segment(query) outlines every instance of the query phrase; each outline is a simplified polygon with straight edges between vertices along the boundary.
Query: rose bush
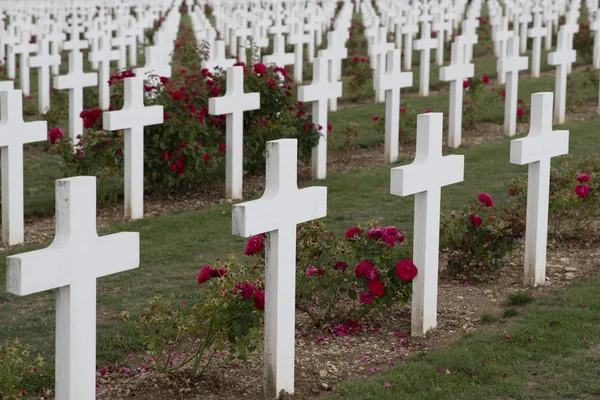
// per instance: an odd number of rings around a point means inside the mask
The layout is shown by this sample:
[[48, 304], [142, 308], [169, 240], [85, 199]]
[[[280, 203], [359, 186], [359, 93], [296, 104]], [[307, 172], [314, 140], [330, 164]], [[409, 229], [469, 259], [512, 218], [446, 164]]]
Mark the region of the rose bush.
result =
[[[223, 179], [226, 147], [225, 131], [227, 122], [225, 116], [209, 115], [208, 98], [223, 96], [226, 90], [226, 72], [219, 70], [213, 73], [199, 67], [206, 56], [206, 47], [196, 45], [193, 34], [190, 30], [184, 30], [175, 44], [174, 64], [188, 66], [177, 68], [172, 78], [155, 77], [161, 81], [155, 86], [146, 86], [146, 90], [150, 95], [146, 100], [146, 105], [162, 105], [164, 109], [164, 124], [145, 127], [145, 186], [151, 190], [171, 190], [184, 187], [198, 187], [208, 182]], [[311, 150], [317, 142], [320, 134], [326, 127], [319, 127], [312, 124], [303, 104], [295, 99], [296, 85], [284, 69], [271, 65], [257, 64], [251, 68], [239, 63], [244, 69], [244, 92], [260, 92], [261, 100], [260, 109], [244, 113], [243, 122], [244, 148], [244, 170], [250, 173], [261, 172], [265, 169], [265, 149], [267, 141], [282, 138], [298, 138], [299, 158], [307, 163], [310, 158]], [[55, 151], [62, 155], [64, 168], [69, 175], [90, 174], [98, 176], [100, 180], [123, 176], [123, 141], [122, 132], [106, 132], [102, 130], [102, 109], [88, 109], [81, 113], [85, 128], [84, 134], [73, 152], [68, 137], [56, 138]], [[134, 75], [127, 70], [111, 76], [111, 110], [120, 110], [123, 105], [123, 79]]]
[[41, 356], [33, 354], [28, 346], [23, 345], [19, 340], [14, 340], [0, 345], [0, 399], [4, 399], [8, 400], [22, 398], [27, 392], [26, 387], [28, 379], [40, 372], [40, 368], [44, 367], [45, 363]]
[[461, 212], [453, 212], [442, 217], [440, 241], [443, 249], [448, 253], [448, 263], [447, 270], [450, 275], [459, 277], [484, 281], [495, 277], [496, 271], [504, 266], [504, 258], [515, 246], [524, 234], [524, 209], [515, 206], [499, 209], [495, 206], [494, 201], [489, 194], [483, 193], [478, 196], [477, 202], [466, 206]]
[[[249, 239], [244, 248], [244, 260], [232, 256], [211, 266], [203, 266], [196, 277], [199, 289], [194, 301], [187, 302], [175, 296], [168, 297], [155, 296], [139, 319], [128, 320], [139, 334], [132, 346], [141, 341], [147, 350], [145, 360], [150, 368], [169, 373], [180, 371], [191, 376], [200, 374], [208, 368], [216, 355], [221, 359], [243, 358], [258, 347], [265, 303], [264, 268], [265, 235], [258, 235]], [[368, 319], [375, 321], [379, 313], [388, 312], [391, 305], [407, 302], [411, 293], [411, 282], [418, 273], [418, 269], [409, 258], [409, 250], [402, 246], [404, 235], [394, 226], [383, 227], [370, 224], [366, 227], [356, 227], [348, 231], [344, 238], [337, 238], [318, 221], [300, 225], [298, 231], [296, 280], [296, 308], [310, 316], [315, 327], [326, 321], [339, 324]]]
[[[600, 156], [596, 154], [583, 158], [568, 157], [559, 165], [551, 170], [549, 216], [549, 234], [555, 237], [575, 238], [587, 235], [589, 227], [600, 220]], [[523, 177], [514, 181], [509, 193], [517, 203], [523, 206], [527, 204], [527, 177]]]

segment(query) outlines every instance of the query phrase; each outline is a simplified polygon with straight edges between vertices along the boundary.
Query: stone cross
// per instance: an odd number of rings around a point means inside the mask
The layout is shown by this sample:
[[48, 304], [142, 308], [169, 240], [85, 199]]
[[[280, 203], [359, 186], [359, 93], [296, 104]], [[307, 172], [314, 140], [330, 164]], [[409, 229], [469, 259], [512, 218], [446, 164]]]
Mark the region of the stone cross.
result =
[[[50, 43], [50, 54], [54, 56], [60, 56], [60, 49], [62, 44], [66, 39], [66, 35], [59, 26], [58, 22], [49, 25], [50, 31], [45, 37]], [[52, 65], [51, 69], [52, 75], [58, 75], [59, 73], [60, 65]]]
[[38, 50], [37, 54], [29, 59], [29, 67], [38, 69], [38, 111], [40, 114], [44, 114], [49, 110], [51, 105], [50, 98], [50, 68], [55, 65], [60, 66], [61, 60], [60, 55], [51, 55], [49, 52], [49, 42], [47, 39], [41, 38], [38, 43]]
[[[334, 31], [332, 31], [327, 33], [327, 48], [318, 51], [318, 55], [319, 57], [327, 60], [329, 67], [328, 69], [329, 73], [328, 79], [332, 82], [339, 81], [341, 74], [342, 61], [348, 57], [348, 51], [344, 44], [340, 42], [339, 33]], [[337, 111], [337, 98], [334, 97], [329, 100], [329, 110], [333, 112]]]
[[439, 13], [437, 18], [434, 21], [432, 27], [435, 32], [437, 32], [436, 39], [437, 39], [436, 58], [436, 64], [441, 67], [444, 63], [445, 34], [446, 31], [450, 32], [451, 26], [450, 21], [446, 20], [443, 15], [444, 14]]
[[385, 119], [385, 161], [389, 163], [395, 163], [398, 159], [400, 118], [401, 88], [412, 87], [413, 81], [413, 76], [412, 72], [401, 72], [401, 51], [397, 49], [387, 51], [387, 60], [386, 73], [375, 76], [374, 85], [375, 90], [385, 91], [386, 108]]
[[430, 68], [431, 65], [430, 60], [430, 51], [436, 48], [437, 44], [436, 39], [431, 37], [431, 26], [428, 22], [422, 23], [421, 38], [414, 41], [414, 48], [421, 52], [420, 57], [419, 89], [420, 96], [429, 96]]
[[29, 64], [30, 54], [35, 52], [38, 48], [37, 44], [30, 43], [30, 35], [28, 31], [22, 31], [20, 44], [14, 46], [14, 52], [20, 55], [19, 74], [19, 84], [24, 96], [30, 96], [30, 68]]
[[265, 55], [262, 57], [264, 64], [274, 64], [283, 67], [294, 64], [295, 57], [293, 53], [285, 53], [285, 36], [281, 35], [275, 35], [274, 37], [273, 54], [269, 55]]
[[[503, 17], [501, 22], [497, 30], [495, 40], [498, 44], [499, 50], [499, 58], [501, 59], [506, 56], [508, 39], [514, 36], [514, 31], [508, 31], [508, 17]], [[505, 81], [506, 77], [505, 74], [498, 74], [498, 83], [502, 85]]]
[[108, 82], [110, 77], [111, 62], [119, 59], [119, 50], [113, 50], [111, 44], [111, 39], [108, 35], [102, 34], [97, 37], [97, 46], [96, 51], [90, 53], [90, 61], [98, 65], [99, 85], [99, 105], [102, 110], [107, 110], [110, 105], [110, 86]]
[[542, 45], [542, 37], [544, 37], [546, 33], [546, 29], [542, 25], [542, 18], [541, 14], [536, 14], [534, 18], [534, 22], [533, 27], [528, 30], [528, 37], [532, 38], [533, 42], [532, 55], [532, 66], [531, 71], [532, 77], [537, 78], [540, 76], [541, 49]]
[[9, 24], [7, 32], [3, 33], [2, 43], [7, 45], [6, 57], [6, 61], [7, 77], [13, 81], [16, 77], [16, 55], [15, 48], [20, 42], [20, 38], [16, 32], [16, 25], [12, 24]]
[[497, 68], [498, 74], [506, 74], [506, 80], [505, 102], [504, 119], [504, 132], [506, 136], [514, 136], [516, 133], [516, 127], [518, 96], [518, 75], [519, 71], [528, 69], [528, 57], [525, 56], [519, 57], [519, 38], [513, 35], [508, 42], [508, 52], [506, 57], [497, 60]]
[[593, 53], [593, 65], [594, 69], [600, 69], [600, 10], [597, 10], [595, 14], [593, 22], [590, 23], [590, 30], [594, 32]]
[[56, 181], [56, 232], [54, 240], [48, 248], [7, 257], [7, 291], [20, 296], [56, 289], [56, 330], [55, 391], [57, 399], [96, 399], [96, 279], [139, 267], [139, 233], [126, 232], [100, 237], [96, 231], [96, 177], [75, 177]]
[[525, 10], [520, 16], [518, 21], [520, 25], [520, 53], [524, 53], [527, 52], [528, 25], [533, 20], [531, 14], [529, 10]]
[[244, 69], [241, 65], [227, 68], [226, 92], [224, 96], [211, 98], [209, 100], [209, 113], [212, 115], [226, 115], [226, 197], [232, 199], [243, 199], [243, 132], [244, 128], [243, 113], [246, 111], [256, 110], [260, 108], [260, 93], [244, 93]]
[[[111, 39], [111, 46], [117, 48], [118, 55], [118, 66], [119, 70], [127, 69], [127, 48], [131, 43], [132, 37], [128, 36], [126, 31], [121, 25], [117, 30], [117, 36]], [[135, 40], [135, 38], [132, 39]]]
[[214, 44], [214, 48], [209, 53], [209, 59], [202, 61], [202, 67], [214, 71], [218, 67], [225, 69], [231, 67], [236, 63], [236, 59], [227, 59], [225, 49], [225, 41], [221, 40], [216, 40]]
[[338, 81], [332, 82], [328, 80], [328, 64], [326, 60], [319, 57], [314, 60], [313, 67], [313, 81], [311, 85], [302, 86], [298, 88], [298, 100], [302, 102], [312, 102], [312, 122], [319, 128], [320, 135], [318, 144], [312, 150], [311, 170], [313, 179], [325, 179], [327, 174], [327, 152], [328, 100], [332, 98], [338, 98], [342, 96], [342, 83]]
[[163, 105], [144, 107], [144, 78], [131, 77], [124, 80], [124, 107], [119, 111], [103, 112], [103, 129], [112, 131], [124, 129], [125, 180], [125, 217], [133, 219], [143, 219], [144, 183], [144, 126], [163, 124]]
[[413, 43], [413, 39], [414, 35], [418, 32], [419, 28], [418, 24], [412, 19], [409, 14], [406, 22], [402, 28], [402, 33], [405, 37], [404, 50], [404, 69], [408, 71], [412, 70], [412, 61]]
[[266, 188], [262, 198], [233, 206], [232, 224], [233, 234], [244, 237], [266, 233], [265, 302], [264, 343], [265, 398], [272, 399], [294, 393], [295, 337], [296, 228], [298, 224], [325, 217], [327, 206], [327, 187], [310, 187], [299, 190], [297, 186], [297, 139], [281, 139], [267, 142]]
[[476, 30], [479, 24], [479, 21], [475, 19], [468, 19], [462, 22], [462, 28], [461, 39], [465, 45], [465, 58], [466, 62], [471, 62], [473, 55], [473, 48], [478, 42], [478, 36]]
[[464, 43], [458, 38], [452, 43], [451, 54], [451, 61], [449, 66], [440, 68], [439, 73], [439, 80], [442, 81], [450, 82], [450, 88], [449, 99], [450, 101], [449, 108], [448, 145], [452, 148], [457, 148], [461, 145], [462, 131], [463, 99], [463, 81], [474, 76], [474, 64], [466, 62], [464, 56]]
[[412, 283], [412, 313], [411, 335], [416, 336], [423, 336], [437, 325], [437, 301], [441, 191], [442, 187], [464, 181], [464, 156], [460, 155], [442, 156], [443, 131], [443, 113], [419, 114], [417, 121], [417, 142], [416, 157], [411, 165], [393, 168], [391, 172], [391, 194], [401, 196], [415, 195], [413, 260], [419, 272]]
[[558, 35], [557, 46], [556, 51], [548, 54], [548, 64], [556, 66], [555, 90], [554, 91], [554, 120], [558, 123], [564, 123], [566, 115], [566, 102], [567, 88], [568, 66], [576, 61], [576, 51], [572, 49], [568, 41], [569, 34], [564, 28], [560, 28]]
[[78, 138], [83, 132], [83, 120], [79, 117], [83, 109], [83, 88], [97, 85], [98, 81], [98, 77], [96, 73], [84, 73], [83, 68], [83, 55], [79, 50], [87, 49], [88, 44], [86, 40], [80, 40], [77, 26], [74, 24], [72, 28], [70, 41], [64, 43], [64, 49], [69, 51], [69, 70], [68, 75], [54, 76], [54, 87], [60, 90], [69, 89], [69, 136], [73, 142], [74, 147], [78, 142]]
[[294, 66], [294, 78], [297, 83], [302, 82], [303, 78], [303, 50], [304, 44], [309, 42], [310, 38], [310, 35], [304, 33], [304, 27], [302, 21], [298, 21], [294, 26], [288, 38], [290, 44], [294, 45], [294, 53], [295, 57]]
[[43, 121], [31, 122], [24, 122], [22, 115], [22, 92], [17, 90], [0, 91], [0, 140], [2, 187], [2, 240], [9, 245], [21, 244], [24, 240], [24, 211], [23, 154], [23, 144], [37, 142], [45, 140], [47, 136], [47, 122]]
[[543, 285], [545, 283], [547, 238], [548, 224], [551, 158], [567, 154], [569, 147], [569, 131], [552, 131], [553, 93], [537, 93], [532, 95], [531, 118], [530, 132], [526, 138], [511, 140], [510, 163], [521, 165], [528, 164], [528, 180], [525, 255], [524, 285], [529, 286]]

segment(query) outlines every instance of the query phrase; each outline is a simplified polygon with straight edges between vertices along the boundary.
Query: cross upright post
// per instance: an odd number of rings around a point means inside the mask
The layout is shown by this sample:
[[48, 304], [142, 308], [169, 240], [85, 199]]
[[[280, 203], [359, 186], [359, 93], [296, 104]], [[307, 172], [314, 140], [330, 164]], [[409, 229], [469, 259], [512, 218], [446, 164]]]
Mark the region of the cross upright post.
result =
[[450, 91], [449, 95], [450, 99], [449, 110], [448, 139], [448, 145], [452, 148], [457, 148], [461, 145], [462, 131], [463, 97], [463, 81], [474, 76], [474, 64], [466, 62], [464, 55], [465, 44], [457, 37], [451, 47], [451, 62], [449, 66], [440, 68], [439, 73], [439, 77], [440, 81], [450, 81]]
[[244, 128], [243, 119], [243, 112], [260, 109], [260, 93], [244, 93], [244, 73], [242, 65], [227, 68], [226, 92], [224, 96], [211, 98], [209, 100], [209, 114], [214, 115], [226, 115], [226, 197], [232, 199], [239, 199], [243, 198], [243, 132]]
[[401, 51], [397, 49], [388, 51], [387, 58], [386, 72], [381, 75], [377, 75], [374, 82], [374, 86], [375, 90], [385, 91], [386, 108], [385, 121], [385, 161], [388, 163], [395, 163], [398, 159], [400, 117], [401, 89], [412, 86], [413, 82], [413, 76], [412, 72], [401, 72]]
[[69, 89], [69, 136], [73, 142], [74, 147], [78, 142], [78, 138], [83, 132], [83, 120], [79, 117], [83, 109], [83, 88], [97, 85], [98, 81], [98, 77], [96, 73], [84, 73], [83, 68], [83, 55], [80, 50], [87, 49], [88, 45], [87, 40], [81, 40], [79, 36], [79, 32], [77, 24], [73, 23], [71, 30], [71, 36], [69, 41], [64, 43], [64, 49], [69, 51], [69, 70], [68, 75], [54, 76], [54, 87], [60, 90]]
[[9, 245], [20, 244], [24, 242], [24, 202], [23, 165], [23, 144], [37, 142], [45, 140], [47, 136], [47, 121], [24, 122], [22, 115], [22, 92], [17, 90], [0, 91], [0, 142], [2, 186], [2, 240]]
[[417, 121], [417, 146], [415, 159], [411, 165], [391, 168], [391, 194], [399, 196], [415, 195], [413, 257], [418, 273], [412, 283], [412, 314], [411, 336], [423, 336], [437, 325], [437, 304], [441, 191], [442, 187], [464, 181], [464, 156], [460, 155], [442, 156], [443, 126], [443, 114], [439, 113], [419, 114]]
[[546, 260], [551, 162], [551, 158], [567, 154], [569, 147], [569, 131], [552, 131], [552, 121], [553, 93], [537, 93], [532, 95], [532, 99], [530, 132], [526, 138], [511, 140], [510, 162], [519, 165], [528, 165], [527, 217], [526, 224], [524, 286], [530, 286], [544, 285], [546, 278]]
[[[329, 68], [328, 67], [329, 74], [328, 79], [332, 82], [338, 81], [341, 74], [341, 62], [348, 57], [348, 52], [343, 43], [338, 43], [335, 30], [327, 33], [327, 48], [318, 51], [318, 57], [328, 60]], [[334, 97], [329, 100], [329, 110], [333, 112], [337, 111], [337, 98]]]
[[139, 267], [139, 233], [119, 233], [98, 238], [96, 230], [96, 177], [75, 177], [56, 181], [56, 233], [53, 243], [47, 248], [7, 257], [7, 292], [22, 296], [56, 289], [56, 354], [55, 391], [57, 399], [72, 399], [91, 400], [96, 398], [96, 302], [97, 278], [133, 269]]
[[51, 105], [50, 98], [50, 68], [56, 65], [60, 66], [61, 60], [60, 55], [51, 55], [49, 51], [49, 42], [47, 39], [41, 38], [38, 44], [38, 50], [37, 54], [29, 59], [29, 67], [38, 69], [38, 111], [40, 114], [44, 114], [49, 110]]
[[302, 102], [312, 102], [312, 122], [319, 128], [320, 135], [318, 144], [312, 150], [311, 170], [313, 179], [325, 179], [327, 174], [327, 146], [328, 100], [331, 98], [339, 98], [342, 94], [342, 83], [338, 81], [334, 82], [330, 82], [328, 76], [327, 61], [319, 57], [314, 60], [313, 67], [313, 81], [311, 85], [302, 86], [298, 88], [298, 100]]
[[157, 105], [148, 107], [144, 106], [144, 78], [131, 77], [124, 80], [124, 105], [122, 110], [107, 112], [103, 113], [103, 128], [111, 131], [124, 129], [125, 180], [125, 217], [133, 219], [143, 218], [144, 173], [144, 126], [163, 124], [163, 106]]
[[518, 75], [519, 71], [528, 69], [528, 57], [524, 56], [519, 56], [519, 38], [513, 35], [508, 42], [508, 52], [506, 57], [497, 61], [497, 68], [498, 74], [506, 74], [506, 80], [505, 104], [504, 117], [504, 132], [506, 136], [514, 136], [516, 133], [516, 126], [518, 95]]
[[557, 47], [556, 51], [548, 54], [548, 64], [556, 66], [555, 90], [554, 91], [554, 120], [558, 123], [564, 123], [566, 116], [566, 99], [567, 91], [568, 69], [568, 65], [575, 62], [576, 58], [576, 51], [572, 49], [570, 44], [568, 41], [569, 34], [565, 29], [561, 27], [558, 34]]
[[294, 393], [295, 335], [296, 237], [296, 229], [298, 224], [325, 217], [327, 208], [327, 187], [310, 187], [299, 190], [297, 186], [297, 139], [282, 139], [267, 142], [266, 190], [262, 198], [233, 206], [232, 225], [233, 234], [244, 237], [266, 233], [265, 270], [265, 305], [264, 350], [265, 398], [272, 399]]

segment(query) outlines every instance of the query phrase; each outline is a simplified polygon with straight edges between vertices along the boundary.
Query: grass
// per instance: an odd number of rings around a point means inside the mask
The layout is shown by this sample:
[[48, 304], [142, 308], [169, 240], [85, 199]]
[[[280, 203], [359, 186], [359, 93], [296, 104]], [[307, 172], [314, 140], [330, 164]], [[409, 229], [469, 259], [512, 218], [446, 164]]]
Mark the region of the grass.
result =
[[[201, 267], [234, 251], [240, 256], [244, 240], [231, 235], [231, 205], [226, 203], [196, 211], [188, 211], [116, 225], [102, 230], [101, 234], [123, 231], [138, 231], [141, 237], [141, 267], [136, 270], [100, 279], [98, 286], [98, 364], [120, 360], [125, 352], [115, 335], [125, 327], [117, 316], [124, 310], [136, 316], [148, 300], [158, 293], [168, 294], [175, 293], [186, 301], [193, 301], [197, 294], [196, 275]], [[328, 215], [326, 219], [329, 228], [339, 234], [359, 222], [378, 219], [384, 224], [393, 224], [406, 231], [408, 237], [412, 237], [413, 215], [413, 197], [396, 197], [389, 194], [390, 167], [385, 165], [373, 168], [358, 168], [348, 172], [331, 175], [326, 181], [307, 184], [328, 186]], [[526, 174], [527, 168], [509, 164], [509, 140], [501, 140], [453, 152], [466, 155], [465, 182], [443, 189], [443, 212], [458, 209], [466, 202], [473, 201], [480, 192], [489, 192], [501, 207], [511, 179]], [[7, 301], [0, 306], [0, 342], [17, 336], [51, 359], [53, 353], [54, 321], [54, 293], [49, 292], [18, 298], [0, 290], [0, 302]], [[561, 127], [571, 130], [571, 154], [582, 155], [600, 151], [595, 128], [598, 118], [577, 122]], [[1, 257], [47, 246], [43, 245], [21, 246], [0, 253]], [[0, 282], [5, 280], [5, 269], [0, 271]], [[409, 159], [403, 159], [401, 163], [409, 163]], [[80, 267], [85, 268], [85, 259]]]
[[507, 304], [513, 306], [521, 306], [529, 303], [533, 301], [535, 299], [529, 294], [530, 293], [518, 291], [520, 292], [512, 292], [507, 295]]
[[480, 318], [482, 322], [488, 324], [497, 322], [499, 318], [498, 319], [497, 315], [488, 311], [483, 311]]
[[[403, 364], [380, 373], [370, 379], [345, 382], [336, 388], [336, 393], [327, 400], [345, 399], [376, 400], [407, 399], [429, 400], [438, 399], [585, 399], [600, 397], [600, 386], [597, 375], [600, 364], [600, 330], [598, 318], [600, 299], [596, 294], [600, 283], [600, 275], [589, 279], [574, 282], [572, 286], [542, 297], [535, 303], [526, 307], [522, 317], [479, 330], [446, 349], [431, 351], [412, 358]], [[390, 388], [384, 388], [384, 382], [391, 384]], [[584, 302], [588, 304], [584, 309], [580, 305]]]

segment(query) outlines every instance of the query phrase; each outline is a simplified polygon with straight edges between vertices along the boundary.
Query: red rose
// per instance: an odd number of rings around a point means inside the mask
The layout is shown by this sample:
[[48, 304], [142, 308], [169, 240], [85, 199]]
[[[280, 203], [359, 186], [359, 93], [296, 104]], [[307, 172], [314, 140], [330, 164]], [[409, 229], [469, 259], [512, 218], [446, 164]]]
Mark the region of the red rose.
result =
[[267, 69], [267, 67], [262, 63], [256, 63], [253, 68], [254, 72], [258, 74], [263, 75], [266, 73]]
[[161, 84], [165, 85], [166, 84], [168, 83], [169, 79], [169, 78], [162, 76], [161, 75], [160, 80]]
[[474, 214], [470, 214], [469, 218], [475, 227], [478, 227], [482, 224], [483, 220], [478, 215]]
[[463, 83], [463, 88], [465, 89], [469, 87], [470, 85], [470, 84], [469, 80], [464, 80]]
[[258, 288], [257, 287], [254, 293], [254, 307], [258, 310], [264, 310], [265, 300], [265, 291]]
[[490, 80], [489, 76], [485, 75], [483, 77], [483, 82], [486, 84], [488, 84]]
[[333, 266], [334, 269], [336, 270], [340, 270], [342, 271], [347, 269], [348, 268], [348, 264], [344, 262], [336, 262]]
[[220, 143], [219, 145], [219, 149], [221, 152], [225, 152], [226, 150], [226, 144], [224, 143]]
[[174, 101], [179, 101], [185, 97], [185, 95], [183, 92], [179, 91], [175, 91], [170, 93], [171, 96]]
[[251, 284], [247, 281], [245, 281], [242, 286], [241, 291], [241, 296], [245, 298], [246, 299], [251, 299], [254, 294], [255, 290], [255, 286]]
[[401, 280], [408, 281], [412, 280], [418, 273], [418, 269], [414, 264], [412, 260], [401, 260], [396, 265], [396, 274]]
[[477, 199], [487, 207], [492, 207], [494, 206], [494, 202], [492, 198], [489, 194], [485, 193], [480, 193]]
[[210, 158], [210, 154], [206, 153], [205, 153], [203, 157], [203, 159], [206, 163], [207, 162], [209, 161], [211, 157]]
[[517, 116], [523, 116], [524, 112], [524, 109], [522, 108], [518, 108], [517, 111]]
[[368, 285], [369, 290], [370, 294], [376, 297], [380, 297], [383, 296], [385, 288], [383, 283], [381, 281], [377, 280], [371, 280]]
[[197, 280], [198, 284], [201, 284], [207, 281], [211, 278], [211, 270], [214, 269], [210, 266], [206, 265], [202, 269], [198, 276], [197, 275]]
[[353, 227], [346, 232], [345, 235], [346, 240], [351, 241], [356, 241], [355, 236], [361, 236], [363, 232], [357, 227]]
[[247, 243], [244, 249], [244, 254], [248, 256], [251, 256], [259, 253], [263, 251], [264, 247], [264, 240], [262, 235], [258, 235], [250, 238]]
[[379, 115], [375, 115], [372, 119], [374, 121], [375, 121], [379, 120], [380, 116]]
[[362, 303], [370, 305], [373, 303], [373, 296], [367, 293], [363, 292], [360, 293], [360, 298], [359, 302]]
[[54, 145], [60, 138], [64, 137], [64, 131], [59, 127], [55, 127], [50, 130], [48, 135], [51, 144]]
[[575, 187], [574, 192], [578, 197], [583, 199], [584, 198], [588, 197], [590, 193], [590, 186], [587, 184], [580, 184]]
[[589, 182], [591, 178], [590, 179], [590, 175], [586, 174], [580, 174], [577, 179], [580, 183]]
[[359, 264], [355, 269], [356, 277], [358, 278], [362, 278], [369, 271], [374, 268], [373, 264], [369, 261], [363, 261], [359, 263]]

